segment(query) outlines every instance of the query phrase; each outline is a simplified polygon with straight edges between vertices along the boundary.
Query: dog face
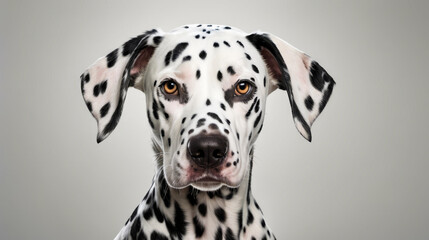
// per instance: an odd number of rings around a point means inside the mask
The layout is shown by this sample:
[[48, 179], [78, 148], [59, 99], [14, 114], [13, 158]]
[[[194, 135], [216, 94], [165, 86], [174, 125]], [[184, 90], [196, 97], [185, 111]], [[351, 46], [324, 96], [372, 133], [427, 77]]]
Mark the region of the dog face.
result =
[[312, 60], [306, 55], [275, 36], [261, 33], [247, 34], [237, 29], [226, 26], [204, 25], [183, 26], [169, 33], [153, 30], [134, 38], [95, 63], [81, 76], [82, 92], [89, 109], [97, 120], [99, 129], [98, 142], [106, 138], [118, 123], [128, 86], [132, 86], [143, 91], [146, 95], [148, 121], [153, 131], [154, 144], [161, 150], [163, 155], [161, 165], [169, 185], [175, 188], [183, 188], [191, 185], [197, 189], [209, 191], [215, 190], [224, 185], [231, 187], [238, 187], [249, 170], [251, 162], [251, 151], [263, 124], [266, 96], [277, 88], [287, 91], [295, 124], [300, 133], [307, 139], [311, 140], [310, 126], [325, 106], [333, 89], [334, 81], [318, 63]]

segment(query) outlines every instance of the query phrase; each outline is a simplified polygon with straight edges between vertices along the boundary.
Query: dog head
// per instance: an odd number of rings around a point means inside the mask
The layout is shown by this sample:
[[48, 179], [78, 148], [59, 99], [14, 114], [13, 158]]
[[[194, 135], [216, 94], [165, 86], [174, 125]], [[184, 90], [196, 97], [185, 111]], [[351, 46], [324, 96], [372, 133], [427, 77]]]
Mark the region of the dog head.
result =
[[98, 142], [104, 140], [114, 129], [119, 121], [128, 87], [132, 86], [144, 92], [146, 96], [148, 122], [151, 126], [155, 146], [162, 151], [163, 158], [159, 163], [163, 170], [168, 184], [172, 187], [180, 189], [190, 185], [201, 190], [215, 190], [224, 185], [237, 188], [250, 168], [251, 161], [250, 157], [253, 145], [262, 128], [264, 118], [266, 98], [273, 91], [277, 89], [285, 90], [289, 97], [293, 119], [298, 130], [307, 140], [311, 141], [310, 127], [327, 103], [335, 83], [325, 70], [308, 56], [274, 35], [263, 33], [246, 34], [240, 30], [226, 26], [210, 25], [194, 25], [181, 27], [168, 33], [157, 30], [152, 30], [130, 40], [93, 64], [81, 75], [81, 90], [88, 108], [98, 123]]

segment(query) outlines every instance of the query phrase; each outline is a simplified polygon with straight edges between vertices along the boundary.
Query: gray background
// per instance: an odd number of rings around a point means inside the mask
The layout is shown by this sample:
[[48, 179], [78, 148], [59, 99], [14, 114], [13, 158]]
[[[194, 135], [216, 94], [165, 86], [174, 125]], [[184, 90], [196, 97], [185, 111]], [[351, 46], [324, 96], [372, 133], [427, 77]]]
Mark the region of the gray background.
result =
[[328, 70], [338, 83], [328, 106], [313, 126], [313, 143], [306, 142], [294, 128], [286, 93], [277, 91], [269, 97], [264, 130], [257, 142], [253, 184], [254, 193], [278, 239], [429, 239], [428, 117], [428, 22], [429, 6], [423, 2], [363, 1], [348, 2], [338, 1], [182, 1], [70, 1], [2, 1], [0, 5], [0, 208], [0, 239], [113, 239], [149, 187], [154, 171], [154, 164], [145, 112], [144, 94], [130, 89], [119, 126], [104, 143], [96, 145], [96, 123], [87, 110], [80, 93], [80, 74], [86, 67], [130, 38], [154, 27], [168, 30], [187, 23], [215, 23], [232, 25], [247, 31], [261, 30], [274, 33], [309, 54]]

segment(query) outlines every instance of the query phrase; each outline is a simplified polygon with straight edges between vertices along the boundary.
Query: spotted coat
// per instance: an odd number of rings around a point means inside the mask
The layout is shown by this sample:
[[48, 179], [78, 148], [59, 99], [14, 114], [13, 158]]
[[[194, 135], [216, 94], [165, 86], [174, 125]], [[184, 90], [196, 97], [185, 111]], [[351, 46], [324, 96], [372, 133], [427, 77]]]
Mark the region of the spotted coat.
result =
[[[277, 89], [285, 90], [288, 96], [295, 126], [304, 138], [311, 141], [310, 127], [327, 104], [335, 83], [325, 69], [307, 55], [272, 34], [259, 32], [248, 34], [238, 29], [227, 26], [200, 24], [179, 27], [167, 33], [154, 29], [133, 38], [94, 63], [81, 76], [81, 89], [87, 107], [97, 121], [98, 127], [97, 142], [104, 140], [116, 127], [120, 118], [128, 88], [133, 86], [146, 94], [147, 116], [157, 157], [157, 171], [151, 188], [115, 239], [276, 239], [265, 221], [262, 211], [252, 195], [250, 182], [253, 162], [253, 146], [263, 126], [266, 99], [269, 94]], [[199, 145], [208, 142], [204, 149]], [[214, 143], [217, 149], [211, 149]], [[198, 146], [194, 152], [193, 145]]]

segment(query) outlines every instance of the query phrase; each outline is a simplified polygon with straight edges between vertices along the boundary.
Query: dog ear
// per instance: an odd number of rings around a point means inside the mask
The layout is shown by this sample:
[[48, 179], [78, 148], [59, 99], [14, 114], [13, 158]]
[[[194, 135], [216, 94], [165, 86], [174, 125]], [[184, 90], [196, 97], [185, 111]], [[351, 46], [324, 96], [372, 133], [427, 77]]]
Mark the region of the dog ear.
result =
[[310, 128], [317, 117], [322, 111], [326, 105], [332, 92], [335, 83], [331, 76], [317, 62], [313, 60], [307, 55], [276, 36], [265, 33], [254, 33], [247, 36], [247, 39], [258, 49], [266, 64], [269, 74], [269, 94], [277, 88], [287, 91], [289, 98], [294, 122], [296, 127], [303, 137], [310, 141], [312, 139]]
[[114, 50], [104, 57], [100, 58], [87, 69], [81, 76], [81, 91], [86, 104], [89, 110], [97, 121], [98, 127], [97, 141], [98, 143], [105, 139], [116, 127], [122, 112], [124, 101], [126, 97], [128, 87], [133, 86], [141, 86], [144, 84], [135, 84], [142, 80], [142, 73], [147, 65], [156, 47], [162, 40], [162, 35], [159, 31], [154, 29], [131, 39], [118, 48]]

